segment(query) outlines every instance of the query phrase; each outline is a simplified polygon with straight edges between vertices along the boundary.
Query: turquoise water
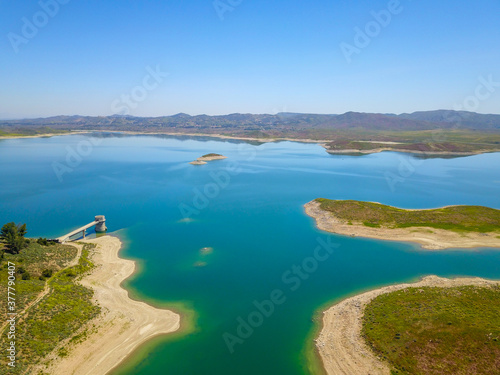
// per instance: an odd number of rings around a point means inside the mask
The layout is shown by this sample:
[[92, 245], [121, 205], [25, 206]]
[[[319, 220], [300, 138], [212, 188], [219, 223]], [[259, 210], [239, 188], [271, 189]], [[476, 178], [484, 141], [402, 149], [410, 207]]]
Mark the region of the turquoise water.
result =
[[[330, 235], [317, 230], [312, 219], [304, 214], [302, 205], [315, 198], [370, 200], [406, 208], [426, 208], [454, 204], [474, 204], [500, 208], [500, 153], [452, 159], [417, 159], [405, 154], [385, 153], [363, 156], [330, 156], [319, 145], [284, 142], [252, 146], [242, 142], [201, 139], [116, 135], [100, 138], [76, 136], [0, 141], [0, 223], [10, 221], [27, 222], [30, 236], [56, 237], [90, 221], [98, 214], [106, 215], [109, 230], [118, 234], [126, 242], [122, 255], [138, 260], [141, 271], [125, 283], [133, 295], [159, 305], [169, 304], [196, 312], [193, 332], [170, 340], [157, 340], [141, 349], [117, 374], [307, 374], [306, 345], [315, 326], [315, 312], [325, 304], [366, 289], [415, 279], [425, 275], [500, 277], [500, 251], [492, 249], [421, 251], [417, 245]], [[239, 322], [248, 320], [249, 314], [254, 320], [253, 332], [233, 345], [231, 353], [224, 340], [224, 333], [236, 336]], [[254, 302], [268, 300], [274, 291], [280, 291], [280, 303], [273, 305], [274, 312], [260, 321]], [[208, 152], [223, 153], [228, 159], [193, 167], [187, 163]], [[332, 242], [332, 254], [322, 261], [311, 261], [319, 240]], [[304, 266], [301, 278], [292, 278], [293, 266]], [[59, 180], [53, 168], [54, 164], [65, 171]], [[202, 255], [199, 250], [211, 246], [214, 253]], [[397, 182], [390, 187], [386, 176]]]

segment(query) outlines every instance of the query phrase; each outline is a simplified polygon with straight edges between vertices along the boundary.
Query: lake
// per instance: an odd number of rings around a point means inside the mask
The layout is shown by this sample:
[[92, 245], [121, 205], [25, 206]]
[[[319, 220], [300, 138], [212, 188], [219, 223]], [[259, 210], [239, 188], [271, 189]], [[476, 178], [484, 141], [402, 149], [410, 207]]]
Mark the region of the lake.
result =
[[[500, 209], [500, 152], [457, 158], [417, 158], [407, 154], [389, 152], [360, 156], [329, 155], [320, 145], [290, 142], [251, 144], [234, 140], [139, 135], [97, 134], [25, 139], [0, 140], [0, 223], [11, 221], [27, 223], [29, 237], [56, 237], [91, 221], [98, 213], [106, 216], [109, 233], [119, 236], [125, 244], [121, 255], [138, 261], [138, 271], [125, 285], [133, 296], [158, 306], [170, 306], [186, 314], [185, 333], [154, 340], [141, 348], [114, 374], [309, 374], [318, 366], [312, 354], [314, 331], [318, 328], [319, 311], [335, 301], [356, 293], [384, 285], [411, 281], [430, 274], [448, 277], [469, 276], [500, 278], [500, 251], [493, 249], [430, 251], [413, 244], [382, 241], [333, 235], [317, 230], [312, 219], [305, 215], [302, 205], [316, 198], [369, 200], [405, 208], [429, 208], [457, 204], [483, 205]], [[200, 156], [210, 152], [221, 153], [229, 158], [200, 166], [187, 164]], [[328, 247], [332, 252], [318, 261], [311, 261], [318, 246]], [[199, 251], [206, 247], [214, 248], [206, 253]]]

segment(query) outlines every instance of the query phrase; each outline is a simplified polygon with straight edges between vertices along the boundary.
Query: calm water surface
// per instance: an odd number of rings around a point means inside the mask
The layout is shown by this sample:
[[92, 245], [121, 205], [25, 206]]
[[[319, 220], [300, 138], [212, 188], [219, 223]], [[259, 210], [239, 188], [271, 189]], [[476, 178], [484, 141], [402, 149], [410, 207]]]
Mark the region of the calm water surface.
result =
[[[114, 136], [102, 137], [76, 136], [0, 141], [0, 224], [8, 221], [27, 222], [30, 236], [56, 237], [90, 221], [98, 214], [106, 215], [108, 228], [124, 240], [123, 256], [138, 260], [140, 271], [125, 283], [133, 295], [159, 306], [168, 305], [196, 313], [184, 323], [192, 328], [189, 334], [148, 344], [115, 373], [126, 374], [309, 374], [312, 363], [306, 359], [315, 325], [315, 312], [326, 304], [357, 292], [383, 285], [413, 280], [425, 275], [500, 277], [500, 251], [493, 249], [422, 251], [416, 245], [330, 235], [317, 230], [312, 219], [304, 214], [302, 205], [315, 198], [370, 200], [406, 208], [427, 208], [455, 204], [484, 205], [500, 209], [500, 153], [452, 159], [417, 159], [401, 153], [385, 153], [363, 156], [330, 156], [319, 145], [282, 142], [254, 146], [234, 141], [144, 136]], [[282, 303], [249, 334], [233, 345], [234, 353], [228, 349], [223, 334], [237, 335], [238, 325], [256, 311], [255, 303], [269, 299], [274, 290], [282, 291]], [[320, 239], [337, 245], [331, 257], [315, 265], [310, 260]], [[228, 159], [193, 167], [187, 163], [208, 152], [223, 153]], [[309, 266], [300, 281], [290, 278], [293, 266]], [[203, 255], [199, 250], [211, 246], [214, 253]]]

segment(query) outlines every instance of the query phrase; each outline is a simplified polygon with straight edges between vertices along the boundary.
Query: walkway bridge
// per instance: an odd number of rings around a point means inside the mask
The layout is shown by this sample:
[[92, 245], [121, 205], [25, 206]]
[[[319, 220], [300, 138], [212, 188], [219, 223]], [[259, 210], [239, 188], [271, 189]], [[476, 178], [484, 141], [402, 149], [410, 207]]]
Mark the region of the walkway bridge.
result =
[[104, 232], [107, 230], [105, 224], [106, 218], [102, 215], [95, 216], [94, 221], [75, 230], [67, 234], [56, 239], [57, 242], [62, 243], [72, 240], [70, 238], [82, 232], [83, 238], [85, 238], [86, 230], [94, 226], [97, 233]]

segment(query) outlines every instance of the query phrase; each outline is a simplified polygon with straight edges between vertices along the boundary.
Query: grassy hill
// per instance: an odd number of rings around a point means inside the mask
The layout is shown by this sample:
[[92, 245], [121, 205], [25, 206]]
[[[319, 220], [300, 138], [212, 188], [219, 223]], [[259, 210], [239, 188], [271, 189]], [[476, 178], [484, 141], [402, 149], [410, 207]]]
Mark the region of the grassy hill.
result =
[[[100, 308], [92, 303], [93, 291], [78, 284], [77, 280], [94, 266], [87, 257], [94, 245], [84, 244], [81, 256], [75, 266], [67, 266], [77, 255], [77, 250], [74, 246], [56, 244], [44, 246], [31, 239], [28, 247], [16, 255], [4, 253], [0, 263], [0, 295], [7, 296], [9, 271], [15, 275], [15, 291], [16, 333], [15, 338], [17, 354], [16, 368], [8, 367], [6, 355], [0, 357], [0, 374], [20, 374], [29, 373], [29, 368], [54, 349], [62, 341], [71, 337], [91, 319], [99, 313]], [[10, 344], [6, 332], [9, 326], [2, 326], [0, 344], [1, 348], [8, 348]], [[0, 311], [7, 317], [7, 299], [3, 297], [0, 301]], [[72, 338], [72, 340], [79, 340], [87, 334], [85, 330]], [[63, 348], [58, 351], [58, 356], [65, 356], [67, 351]]]
[[410, 375], [451, 374], [484, 375], [500, 374], [500, 290], [499, 286], [488, 288], [466, 286], [462, 287], [444, 288], [425, 287], [408, 289], [380, 295], [367, 305], [364, 313], [362, 333], [367, 342], [381, 359], [387, 360], [393, 369], [392, 374]]
[[335, 217], [347, 222], [360, 223], [370, 227], [404, 228], [413, 227], [427, 227], [450, 230], [460, 232], [466, 231], [481, 232], [489, 232], [500, 231], [500, 210], [481, 206], [453, 206], [435, 209], [421, 210], [406, 210], [377, 203], [349, 200], [331, 200], [320, 198], [315, 200], [320, 203], [320, 208], [333, 213]]

